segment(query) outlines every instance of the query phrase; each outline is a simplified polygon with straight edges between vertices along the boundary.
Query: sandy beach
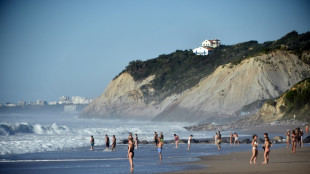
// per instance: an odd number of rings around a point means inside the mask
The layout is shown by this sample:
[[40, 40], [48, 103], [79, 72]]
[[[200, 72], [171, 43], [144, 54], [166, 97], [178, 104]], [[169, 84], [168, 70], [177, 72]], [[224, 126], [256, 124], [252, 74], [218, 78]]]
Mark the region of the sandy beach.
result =
[[177, 173], [271, 173], [299, 173], [308, 173], [310, 169], [310, 147], [304, 147], [295, 153], [291, 153], [289, 149], [284, 148], [271, 150], [269, 164], [266, 165], [262, 164], [263, 160], [263, 151], [259, 150], [257, 161], [257, 164], [248, 164], [251, 156], [251, 151], [231, 153], [226, 155], [205, 156], [203, 158], [202, 156], [200, 161], [189, 163], [203, 166], [205, 168], [196, 170], [194, 169], [186, 171], [176, 172]]

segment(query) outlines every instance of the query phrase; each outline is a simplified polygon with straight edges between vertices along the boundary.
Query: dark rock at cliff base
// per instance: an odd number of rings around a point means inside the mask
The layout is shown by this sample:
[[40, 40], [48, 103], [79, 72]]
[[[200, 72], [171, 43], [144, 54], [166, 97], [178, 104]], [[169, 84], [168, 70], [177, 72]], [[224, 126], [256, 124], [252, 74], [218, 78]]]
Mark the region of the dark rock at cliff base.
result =
[[308, 136], [302, 141], [305, 143], [310, 143], [310, 136]]

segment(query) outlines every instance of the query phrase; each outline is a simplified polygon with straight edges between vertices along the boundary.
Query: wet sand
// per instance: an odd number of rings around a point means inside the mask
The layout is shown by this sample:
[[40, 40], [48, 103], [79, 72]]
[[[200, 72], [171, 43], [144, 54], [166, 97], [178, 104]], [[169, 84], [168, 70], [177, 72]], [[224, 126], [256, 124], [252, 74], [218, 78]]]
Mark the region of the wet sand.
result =
[[190, 170], [178, 172], [174, 172], [177, 173], [232, 173], [275, 173], [279, 174], [294, 173], [309, 173], [310, 169], [310, 147], [303, 147], [303, 148], [295, 153], [291, 153], [289, 149], [284, 148], [280, 149], [273, 149], [271, 148], [269, 164], [265, 165], [261, 163], [264, 161], [263, 152], [261, 149], [258, 153], [257, 164], [250, 164], [249, 162], [251, 155], [251, 151], [242, 152], [238, 152], [225, 155], [210, 156], [206, 156], [202, 157], [200, 161], [188, 163], [189, 164], [195, 164], [204, 167], [201, 169], [196, 169], [194, 168]]

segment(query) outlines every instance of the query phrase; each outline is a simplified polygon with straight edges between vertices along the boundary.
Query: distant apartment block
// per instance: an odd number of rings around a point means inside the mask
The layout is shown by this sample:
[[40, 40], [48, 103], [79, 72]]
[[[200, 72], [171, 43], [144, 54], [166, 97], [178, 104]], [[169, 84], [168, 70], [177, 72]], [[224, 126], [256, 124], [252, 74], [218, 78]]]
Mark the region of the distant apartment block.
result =
[[26, 105], [26, 102], [22, 100], [18, 101], [18, 106], [23, 107], [27, 106]]
[[71, 97], [66, 96], [63, 96], [59, 97], [59, 102], [57, 103], [62, 104], [70, 104], [71, 103], [70, 98]]
[[75, 104], [89, 104], [90, 103], [90, 99], [86, 98], [87, 97], [73, 96], [72, 99], [72, 103]]
[[37, 99], [36, 105], [43, 106], [43, 105], [47, 105], [47, 101], [44, 101], [39, 99], [38, 101]]

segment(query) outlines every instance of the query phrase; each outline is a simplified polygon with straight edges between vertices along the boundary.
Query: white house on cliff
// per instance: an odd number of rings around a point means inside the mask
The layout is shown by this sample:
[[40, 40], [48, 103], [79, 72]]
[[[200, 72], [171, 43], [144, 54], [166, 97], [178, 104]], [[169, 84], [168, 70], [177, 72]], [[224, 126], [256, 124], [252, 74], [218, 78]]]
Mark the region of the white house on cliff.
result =
[[211, 48], [215, 48], [219, 46], [220, 46], [220, 40], [216, 39], [212, 40], [206, 40], [202, 42], [202, 46], [197, 48], [193, 49], [193, 53], [197, 55], [207, 55], [212, 53], [215, 51]]

